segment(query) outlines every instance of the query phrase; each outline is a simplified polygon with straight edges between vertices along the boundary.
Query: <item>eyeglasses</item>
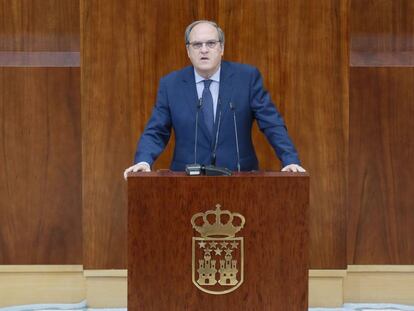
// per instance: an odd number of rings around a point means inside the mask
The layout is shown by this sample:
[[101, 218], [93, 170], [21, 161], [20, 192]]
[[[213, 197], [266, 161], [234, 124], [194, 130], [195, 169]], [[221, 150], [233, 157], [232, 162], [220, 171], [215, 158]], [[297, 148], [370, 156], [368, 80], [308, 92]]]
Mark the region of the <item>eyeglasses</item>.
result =
[[193, 49], [198, 50], [202, 48], [203, 46], [204, 45], [210, 49], [211, 49], [215, 48], [220, 41], [214, 40], [208, 40], [210, 41], [202, 42], [192, 42], [188, 43]]

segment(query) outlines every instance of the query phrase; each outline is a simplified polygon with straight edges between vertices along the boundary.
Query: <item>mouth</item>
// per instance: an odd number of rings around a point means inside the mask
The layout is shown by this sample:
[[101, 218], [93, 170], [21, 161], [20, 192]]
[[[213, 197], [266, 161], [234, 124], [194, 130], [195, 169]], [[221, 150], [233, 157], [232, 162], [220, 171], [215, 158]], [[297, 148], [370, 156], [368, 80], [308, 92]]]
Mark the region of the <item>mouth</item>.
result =
[[207, 57], [201, 57], [200, 60], [203, 61], [207, 61], [210, 59]]

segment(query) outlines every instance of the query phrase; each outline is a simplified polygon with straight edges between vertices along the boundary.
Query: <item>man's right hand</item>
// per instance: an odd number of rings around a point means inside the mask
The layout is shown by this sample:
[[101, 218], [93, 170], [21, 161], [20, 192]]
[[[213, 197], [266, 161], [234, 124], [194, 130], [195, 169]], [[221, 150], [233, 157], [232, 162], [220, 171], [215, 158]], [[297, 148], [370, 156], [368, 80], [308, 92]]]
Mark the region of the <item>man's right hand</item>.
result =
[[140, 172], [138, 171], [145, 172], [151, 172], [151, 170], [150, 165], [146, 162], [140, 162], [128, 168], [124, 171], [124, 179], [127, 180], [127, 174], [130, 172]]

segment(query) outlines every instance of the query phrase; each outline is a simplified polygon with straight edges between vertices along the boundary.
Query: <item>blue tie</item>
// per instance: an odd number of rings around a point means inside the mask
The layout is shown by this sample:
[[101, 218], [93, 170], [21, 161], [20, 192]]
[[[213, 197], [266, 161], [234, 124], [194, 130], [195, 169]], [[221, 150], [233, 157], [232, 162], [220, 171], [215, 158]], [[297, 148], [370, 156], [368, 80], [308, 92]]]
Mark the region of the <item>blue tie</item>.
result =
[[211, 135], [213, 132], [214, 119], [213, 104], [213, 100], [212, 95], [210, 91], [210, 86], [212, 82], [212, 80], [204, 80], [204, 87], [202, 95], [203, 112], [204, 116], [205, 123]]

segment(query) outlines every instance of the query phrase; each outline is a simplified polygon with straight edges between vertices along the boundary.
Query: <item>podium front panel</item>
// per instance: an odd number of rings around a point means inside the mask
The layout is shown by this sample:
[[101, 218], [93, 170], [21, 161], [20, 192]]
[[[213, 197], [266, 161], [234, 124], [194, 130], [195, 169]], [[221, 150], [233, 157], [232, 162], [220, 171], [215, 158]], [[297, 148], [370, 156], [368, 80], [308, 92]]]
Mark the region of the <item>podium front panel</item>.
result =
[[[178, 310], [260, 310], [285, 311], [308, 310], [308, 228], [309, 176], [305, 174], [279, 173], [270, 173], [240, 174], [229, 177], [188, 177], [179, 173], [142, 173], [128, 178], [128, 310]], [[245, 220], [244, 226], [234, 237], [243, 239], [243, 268], [239, 257], [237, 271], [240, 283], [240, 273], [243, 272], [243, 282], [234, 290], [225, 294], [214, 294], [203, 291], [200, 287], [219, 291], [221, 287], [218, 283], [214, 286], [195, 286], [193, 279], [201, 262], [193, 262], [193, 246], [199, 251], [203, 245], [196, 238], [201, 236], [193, 227], [191, 220], [194, 214], [216, 210], [218, 204], [225, 210], [242, 215]], [[242, 242], [234, 244], [234, 254], [238, 253]], [[214, 215], [210, 214], [207, 218], [209, 222], [214, 223]], [[226, 223], [230, 216], [223, 215], [221, 222]], [[216, 266], [218, 276], [221, 264], [217, 259]], [[213, 242], [211, 251], [213, 257], [215, 245]], [[230, 288], [230, 284], [224, 284], [223, 289]], [[240, 220], [235, 220], [235, 226], [240, 225]], [[226, 249], [231, 253], [231, 246]]]

